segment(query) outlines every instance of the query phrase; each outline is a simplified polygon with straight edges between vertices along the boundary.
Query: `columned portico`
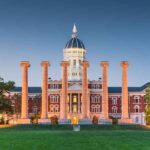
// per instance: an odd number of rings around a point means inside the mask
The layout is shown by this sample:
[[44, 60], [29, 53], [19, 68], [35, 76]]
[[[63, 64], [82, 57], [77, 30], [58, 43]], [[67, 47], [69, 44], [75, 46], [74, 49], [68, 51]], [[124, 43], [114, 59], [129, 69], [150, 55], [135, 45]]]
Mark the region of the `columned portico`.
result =
[[60, 119], [65, 121], [66, 119], [67, 121], [67, 102], [68, 88], [68, 70], [69, 62], [67, 61], [63, 61], [61, 62], [62, 72], [62, 94], [60, 108]]
[[23, 61], [20, 63], [22, 70], [22, 98], [21, 102], [22, 100], [21, 109], [21, 119], [18, 119], [18, 123], [21, 124], [30, 124], [30, 119], [28, 117], [28, 68], [30, 67], [30, 63], [27, 61]]
[[122, 72], [122, 110], [121, 119], [118, 121], [121, 123], [132, 123], [132, 121], [133, 120], [129, 119], [129, 111], [128, 104], [129, 106], [128, 99], [128, 67], [129, 65], [127, 61], [123, 61], [121, 62]]
[[102, 115], [101, 122], [110, 122], [109, 118], [108, 109], [108, 70], [109, 62], [105, 61], [101, 61], [103, 62], [100, 62], [100, 64], [102, 68]]
[[84, 61], [81, 63], [82, 67], [82, 111], [81, 109], [82, 113], [82, 117], [83, 119], [87, 119], [90, 118], [89, 113], [89, 107], [88, 92], [88, 72], [89, 62], [88, 61]]
[[50, 123], [50, 120], [48, 118], [48, 68], [50, 65], [51, 64], [47, 61], [43, 61], [41, 62], [42, 70], [42, 100], [41, 105], [42, 103], [41, 110], [41, 119], [39, 119], [39, 123], [43, 124], [48, 123]]
[[68, 87], [68, 101], [67, 99], [68, 103], [67, 102], [68, 109], [67, 118], [71, 120], [74, 118], [72, 117], [77, 117], [78, 119], [82, 119], [81, 106], [81, 95], [82, 95], [81, 91], [76, 90], [72, 90], [71, 88], [71, 91]]

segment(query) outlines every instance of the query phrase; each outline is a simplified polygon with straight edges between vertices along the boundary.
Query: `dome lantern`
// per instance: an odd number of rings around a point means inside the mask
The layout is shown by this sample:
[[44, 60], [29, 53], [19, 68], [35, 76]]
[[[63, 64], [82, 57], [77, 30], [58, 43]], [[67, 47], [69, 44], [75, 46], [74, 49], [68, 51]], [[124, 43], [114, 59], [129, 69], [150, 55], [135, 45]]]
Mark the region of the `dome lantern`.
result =
[[77, 36], [77, 28], [75, 24], [73, 26], [72, 33], [72, 37], [67, 43], [65, 47], [65, 49], [72, 48], [76, 48], [85, 49], [85, 47], [83, 43]]

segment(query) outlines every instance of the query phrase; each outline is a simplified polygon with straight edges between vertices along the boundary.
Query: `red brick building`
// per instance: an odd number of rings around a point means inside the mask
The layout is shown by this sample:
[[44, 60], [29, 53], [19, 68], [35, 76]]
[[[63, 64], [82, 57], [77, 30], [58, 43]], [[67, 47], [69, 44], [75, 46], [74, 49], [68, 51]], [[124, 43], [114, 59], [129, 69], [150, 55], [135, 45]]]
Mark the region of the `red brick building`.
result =
[[[70, 119], [74, 116], [78, 117], [80, 123], [91, 123], [93, 116], [97, 116], [99, 119], [99, 123], [110, 123], [110, 116], [119, 118], [121, 123], [130, 123], [145, 124], [144, 111], [147, 105], [146, 101], [144, 99], [144, 92], [147, 87], [150, 86], [150, 82], [140, 87], [128, 87], [128, 77], [127, 73], [128, 69], [128, 62], [121, 62], [122, 72], [122, 86], [118, 87], [108, 87], [108, 74], [109, 62], [103, 61], [100, 64], [102, 68], [102, 78], [93, 81], [89, 80], [88, 75], [89, 62], [86, 59], [86, 53], [87, 51], [82, 41], [78, 38], [76, 26], [74, 25], [71, 39], [67, 43], [63, 51], [64, 55], [63, 61], [61, 63], [62, 71], [62, 75], [60, 80], [55, 81], [50, 79], [47, 82], [47, 71], [49, 64], [48, 62], [42, 62], [43, 72], [43, 82], [42, 87], [28, 87], [28, 94], [26, 90], [23, 90], [24, 96], [21, 95], [22, 93], [21, 87], [17, 87], [9, 93], [12, 95], [16, 94], [21, 96], [18, 96], [13, 100], [13, 104], [15, 113], [19, 114], [21, 118], [24, 119], [20, 114], [23, 113], [22, 109], [28, 112], [25, 115], [27, 118], [34, 114], [40, 114], [45, 113], [47, 118], [54, 115], [57, 115], [61, 123], [65, 120]], [[27, 69], [23, 73], [23, 87], [27, 87]], [[23, 62], [22, 63], [22, 67], [28, 67], [30, 66], [28, 62]], [[28, 98], [26, 100], [26, 94]], [[26, 64], [28, 63], [28, 66]], [[44, 103], [41, 102], [44, 101]]]

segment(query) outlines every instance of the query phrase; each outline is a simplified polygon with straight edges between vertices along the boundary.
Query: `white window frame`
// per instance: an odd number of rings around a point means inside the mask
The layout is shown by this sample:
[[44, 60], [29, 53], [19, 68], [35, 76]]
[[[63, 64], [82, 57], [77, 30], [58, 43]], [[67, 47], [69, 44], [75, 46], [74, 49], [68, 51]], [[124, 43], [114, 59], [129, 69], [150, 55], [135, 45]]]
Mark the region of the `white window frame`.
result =
[[134, 96], [134, 102], [135, 104], [139, 104], [140, 102], [140, 97], [138, 96]]
[[118, 107], [114, 106], [112, 108], [112, 112], [113, 114], [117, 114], [118, 112]]
[[112, 105], [117, 105], [117, 99], [118, 101], [117, 97], [112, 97]]
[[[134, 107], [134, 111], [135, 113], [139, 113], [140, 111], [140, 106], [139, 105], [135, 105]], [[138, 110], [138, 111], [137, 112], [137, 110]]]

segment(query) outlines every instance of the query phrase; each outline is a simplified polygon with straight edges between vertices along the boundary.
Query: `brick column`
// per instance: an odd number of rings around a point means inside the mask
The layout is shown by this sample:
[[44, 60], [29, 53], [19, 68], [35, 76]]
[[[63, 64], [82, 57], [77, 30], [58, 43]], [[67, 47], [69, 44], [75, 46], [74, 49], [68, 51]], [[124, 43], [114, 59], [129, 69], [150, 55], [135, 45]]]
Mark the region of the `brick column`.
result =
[[60, 119], [64, 120], [64, 122], [67, 118], [67, 102], [68, 88], [68, 70], [69, 62], [67, 61], [63, 61], [61, 62], [62, 72], [62, 95], [60, 109]]
[[88, 61], [84, 61], [81, 63], [82, 67], [82, 111], [81, 109], [83, 119], [85, 119], [89, 118], [89, 107], [88, 92], [88, 72], [89, 62]]
[[108, 70], [109, 62], [106, 61], [102, 61], [100, 64], [102, 68], [102, 118], [104, 119], [108, 119], [109, 118], [108, 109]]
[[41, 63], [42, 69], [42, 105], [41, 118], [44, 119], [48, 118], [48, 68], [50, 65], [48, 61], [44, 61]]
[[48, 118], [48, 68], [50, 65], [51, 64], [47, 61], [43, 61], [41, 62], [42, 70], [42, 100], [41, 105], [42, 103], [41, 110], [41, 119], [39, 119], [39, 123], [43, 124], [50, 123], [50, 120]]
[[27, 61], [22, 61], [20, 64], [20, 65], [22, 69], [22, 95], [21, 110], [21, 119], [18, 119], [18, 124], [30, 124], [30, 119], [28, 117], [28, 68], [30, 67], [30, 63]]
[[129, 66], [128, 62], [124, 61], [122, 63], [121, 61], [122, 73], [122, 118], [128, 118], [129, 117], [128, 108], [128, 66]]
[[128, 104], [129, 106], [128, 101], [128, 67], [129, 65], [127, 61], [123, 61], [121, 62], [122, 72], [122, 111], [121, 118], [119, 122], [122, 123], [132, 123], [132, 121], [133, 120], [129, 119], [129, 111]]

